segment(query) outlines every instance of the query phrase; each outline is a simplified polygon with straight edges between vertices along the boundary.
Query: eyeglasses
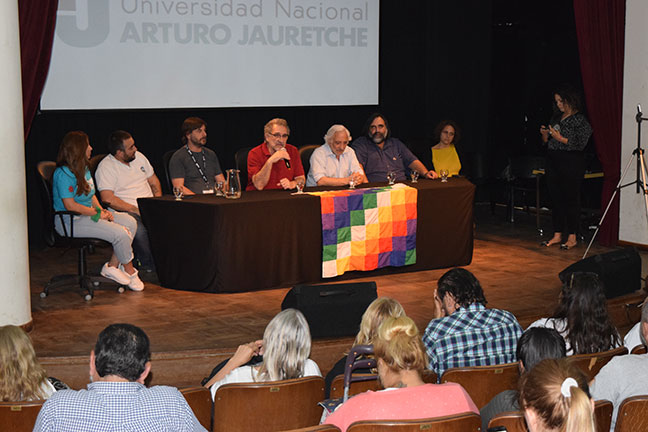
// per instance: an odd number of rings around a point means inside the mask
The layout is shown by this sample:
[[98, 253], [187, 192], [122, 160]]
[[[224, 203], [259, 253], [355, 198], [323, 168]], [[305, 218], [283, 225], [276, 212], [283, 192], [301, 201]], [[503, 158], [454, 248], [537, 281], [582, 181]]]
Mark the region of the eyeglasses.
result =
[[287, 139], [289, 138], [289, 134], [285, 134], [276, 133], [272, 134], [267, 134], [277, 139]]

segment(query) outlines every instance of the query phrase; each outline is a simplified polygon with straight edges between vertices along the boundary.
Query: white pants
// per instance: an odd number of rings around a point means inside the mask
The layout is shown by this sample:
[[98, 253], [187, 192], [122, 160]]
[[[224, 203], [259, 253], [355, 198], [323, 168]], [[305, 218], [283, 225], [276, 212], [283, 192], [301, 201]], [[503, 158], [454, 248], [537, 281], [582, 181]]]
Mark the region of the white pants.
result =
[[[101, 219], [96, 222], [93, 221], [90, 216], [81, 215], [73, 216], [74, 222], [74, 237], [85, 237], [98, 238], [107, 241], [111, 243], [115, 254], [120, 263], [127, 264], [133, 260], [132, 242], [137, 230], [137, 223], [135, 219], [126, 213], [109, 210], [115, 218], [113, 222]], [[64, 230], [59, 216], [55, 216], [55, 229], [60, 235], [64, 235]], [[70, 216], [64, 214], [63, 219], [68, 235], [70, 234]]]

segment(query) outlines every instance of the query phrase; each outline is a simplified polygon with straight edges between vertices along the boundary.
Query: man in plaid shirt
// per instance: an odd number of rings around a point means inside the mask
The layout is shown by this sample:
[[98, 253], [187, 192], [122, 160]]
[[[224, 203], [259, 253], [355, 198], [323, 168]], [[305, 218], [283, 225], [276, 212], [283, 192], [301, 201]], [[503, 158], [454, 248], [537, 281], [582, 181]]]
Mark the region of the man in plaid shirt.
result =
[[440, 379], [444, 371], [453, 367], [482, 366], [515, 362], [517, 342], [523, 330], [512, 313], [496, 309], [485, 309], [486, 300], [479, 282], [471, 272], [461, 268], [454, 268], [445, 273], [438, 281], [438, 287], [435, 293], [435, 318], [428, 325], [423, 336], [423, 340], [429, 359], [429, 369], [434, 370]]
[[87, 390], [66, 390], [58, 391], [47, 400], [38, 416], [34, 431], [88, 432], [119, 431], [206, 431], [199, 423], [183, 396], [176, 388], [164, 386], [145, 387], [144, 381], [151, 369], [149, 339], [142, 329], [129, 324], [114, 324], [109, 326], [100, 333], [95, 348], [90, 355], [90, 383]]

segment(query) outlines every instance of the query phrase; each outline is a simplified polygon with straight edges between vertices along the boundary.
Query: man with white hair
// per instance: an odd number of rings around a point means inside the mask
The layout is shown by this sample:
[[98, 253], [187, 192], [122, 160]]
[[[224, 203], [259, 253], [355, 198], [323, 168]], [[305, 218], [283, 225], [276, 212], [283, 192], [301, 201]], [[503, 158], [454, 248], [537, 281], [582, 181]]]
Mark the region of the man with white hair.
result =
[[347, 128], [339, 124], [331, 126], [324, 137], [325, 143], [321, 146], [313, 151], [310, 160], [310, 170], [308, 174], [306, 186], [341, 186], [348, 185], [353, 179], [356, 184], [366, 183], [367, 180], [355, 154], [354, 150], [347, 146], [352, 138]]
[[[648, 394], [648, 354], [630, 354], [626, 355], [613, 357], [599, 372], [590, 386], [591, 397], [595, 400], [605, 399], [610, 400], [613, 404], [614, 408], [611, 431], [614, 431], [615, 423], [617, 417], [618, 409], [622, 401], [631, 396]], [[642, 309], [640, 328], [644, 340], [648, 340], [648, 302], [644, 302]]]

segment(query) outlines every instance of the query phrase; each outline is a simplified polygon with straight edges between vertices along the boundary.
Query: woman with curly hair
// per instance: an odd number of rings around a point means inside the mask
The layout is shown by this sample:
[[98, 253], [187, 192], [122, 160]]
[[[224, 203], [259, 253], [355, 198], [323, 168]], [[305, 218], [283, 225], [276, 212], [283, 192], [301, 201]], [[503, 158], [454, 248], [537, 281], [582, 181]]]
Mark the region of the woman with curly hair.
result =
[[379, 328], [374, 344], [374, 350], [377, 361], [378, 376], [386, 390], [370, 391], [354, 396], [342, 405], [326, 419], [325, 423], [337, 425], [344, 432], [354, 421], [367, 420], [385, 420], [430, 418], [469, 412], [479, 413], [476, 406], [461, 385], [455, 383], [435, 384], [426, 384], [422, 379], [422, 373], [426, 366], [427, 359], [418, 329], [412, 319], [406, 316], [395, 318], [387, 318]]
[[594, 402], [591, 398], [586, 378], [584, 374], [579, 368], [564, 359], [547, 359], [542, 361], [529, 372], [522, 377], [520, 387], [520, 405], [523, 410], [530, 432], [558, 431], [565, 432], [595, 432]]
[[12, 325], [0, 326], [0, 401], [7, 402], [27, 401], [45, 399], [51, 396], [56, 390], [49, 381], [45, 371], [39, 363], [29, 337], [21, 328]]
[[593, 353], [610, 350], [621, 345], [619, 334], [609, 316], [602, 283], [597, 274], [586, 272], [576, 272], [571, 274], [568, 281], [564, 283], [561, 290], [559, 304], [552, 317], [539, 319], [528, 327], [544, 327], [553, 328], [559, 332], [566, 341], [567, 355]]

